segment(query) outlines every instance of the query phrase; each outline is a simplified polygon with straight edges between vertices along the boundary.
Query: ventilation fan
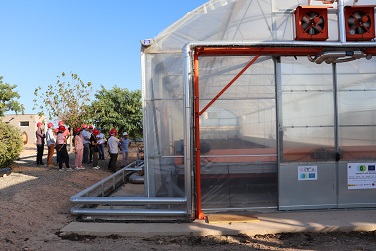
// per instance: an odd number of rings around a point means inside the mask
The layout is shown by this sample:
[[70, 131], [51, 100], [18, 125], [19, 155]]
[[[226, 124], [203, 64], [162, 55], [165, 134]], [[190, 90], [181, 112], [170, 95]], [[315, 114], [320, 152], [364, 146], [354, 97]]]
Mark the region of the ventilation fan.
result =
[[308, 6], [298, 6], [295, 11], [296, 40], [311, 40], [322, 41], [328, 39], [328, 26], [327, 9], [326, 7], [320, 8]]
[[372, 40], [375, 36], [374, 12], [374, 6], [345, 6], [344, 10], [345, 12], [345, 21], [346, 35], [346, 39], [350, 41], [367, 41]]

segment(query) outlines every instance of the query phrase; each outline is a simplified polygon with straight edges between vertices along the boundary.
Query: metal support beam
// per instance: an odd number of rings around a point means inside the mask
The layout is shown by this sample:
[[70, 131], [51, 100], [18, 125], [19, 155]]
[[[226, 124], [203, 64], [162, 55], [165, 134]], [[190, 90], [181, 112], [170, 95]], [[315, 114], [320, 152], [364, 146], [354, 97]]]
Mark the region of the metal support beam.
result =
[[73, 198], [72, 197], [71, 202], [77, 204], [100, 204], [123, 205], [136, 205], [157, 204], [182, 204], [186, 203], [187, 199], [188, 198], [182, 197], [183, 198], [173, 197], [79, 197], [77, 198]]
[[168, 210], [146, 209], [136, 209], [132, 210], [118, 209], [102, 209], [80, 208], [73, 208], [69, 211], [74, 215], [98, 215], [119, 216], [158, 216], [187, 216], [187, 211], [181, 210]]

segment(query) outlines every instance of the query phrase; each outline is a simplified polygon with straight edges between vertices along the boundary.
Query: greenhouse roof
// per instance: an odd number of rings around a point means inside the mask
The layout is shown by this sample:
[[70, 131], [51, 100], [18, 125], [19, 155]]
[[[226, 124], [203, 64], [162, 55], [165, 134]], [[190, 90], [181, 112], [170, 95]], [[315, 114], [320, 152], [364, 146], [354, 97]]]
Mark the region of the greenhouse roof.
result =
[[[296, 38], [294, 15], [295, 11], [298, 6], [308, 6], [318, 8], [328, 8], [328, 37], [327, 41], [339, 41], [337, 14], [337, 3], [329, 4], [324, 4], [320, 1], [285, 0], [281, 1], [271, 0], [212, 0], [193, 10], [158, 34], [153, 40], [152, 45], [145, 50], [145, 53], [179, 53], [186, 43], [202, 41], [209, 42], [268, 42], [275, 41], [293, 42]], [[367, 5], [374, 4], [374, 0], [362, 0], [358, 1], [357, 5]], [[355, 2], [352, 0], [343, 0], [345, 6], [352, 6]]]

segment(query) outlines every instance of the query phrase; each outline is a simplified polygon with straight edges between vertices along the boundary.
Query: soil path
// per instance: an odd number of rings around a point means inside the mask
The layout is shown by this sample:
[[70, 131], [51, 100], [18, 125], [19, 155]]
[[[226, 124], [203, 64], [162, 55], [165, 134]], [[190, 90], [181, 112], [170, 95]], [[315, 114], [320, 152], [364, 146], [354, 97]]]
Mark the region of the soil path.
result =
[[[201, 250], [285, 250], [289, 251], [298, 250], [376, 250], [375, 232], [327, 233], [316, 234], [308, 233], [270, 235], [260, 236], [218, 236], [196, 237], [170, 237], [136, 238], [124, 238], [116, 236], [107, 237], [75, 236], [62, 236], [59, 230], [76, 219], [68, 212], [73, 205], [69, 202], [70, 197], [111, 174], [106, 168], [109, 159], [98, 162], [102, 169], [96, 170], [87, 165], [85, 170], [69, 172], [60, 172], [56, 169], [50, 170], [46, 167], [35, 166], [35, 148], [25, 148], [20, 158], [12, 168], [12, 175], [0, 177], [0, 250], [58, 250], [63, 251], [81, 250], [135, 250], [139, 251], [154, 250], [178, 250], [182, 251]], [[133, 147], [129, 158], [135, 159], [136, 151]], [[70, 163], [74, 164], [74, 155], [71, 154]]]

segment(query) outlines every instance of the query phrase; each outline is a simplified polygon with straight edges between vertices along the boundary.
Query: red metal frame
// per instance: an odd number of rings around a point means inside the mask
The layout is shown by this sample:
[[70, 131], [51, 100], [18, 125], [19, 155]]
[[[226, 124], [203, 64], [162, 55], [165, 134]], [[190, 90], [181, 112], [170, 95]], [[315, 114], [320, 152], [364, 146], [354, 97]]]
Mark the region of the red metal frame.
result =
[[[323, 41], [328, 39], [328, 14], [327, 8], [329, 7], [324, 6], [320, 7], [316, 6], [315, 7], [309, 6], [298, 6], [295, 11], [295, 16], [296, 40], [308, 40]], [[302, 26], [302, 22], [303, 16], [311, 21], [305, 30]], [[317, 34], [310, 34], [307, 32], [308, 28], [313, 28], [321, 29]], [[310, 19], [310, 17], [306, 15], [313, 12], [319, 15], [314, 18]], [[322, 17], [324, 24], [322, 29], [317, 24]]]
[[196, 47], [196, 53], [200, 56], [243, 56], [260, 54], [261, 55], [272, 55], [295, 56], [300, 56], [315, 55], [318, 53], [323, 52], [323, 48], [319, 47], [267, 47], [228, 47], [224, 48], [220, 47]]
[[201, 200], [201, 181], [200, 158], [200, 134], [199, 125], [200, 127], [199, 119], [200, 115], [199, 114], [199, 64], [198, 55], [196, 52], [194, 55], [194, 109], [195, 133], [195, 147], [196, 157], [195, 161], [196, 167], [196, 174], [195, 178], [196, 184], [196, 219], [205, 219], [205, 215], [202, 211]]
[[[376, 6], [345, 6], [344, 9], [345, 20], [346, 38], [349, 41], [369, 41], [375, 38], [375, 26], [374, 7]], [[356, 12], [360, 12], [359, 11], [366, 13], [370, 18], [370, 23], [371, 25], [365, 33], [361, 34], [352, 34], [353, 31], [350, 28], [348, 22], [349, 18]], [[368, 28], [364, 26], [361, 24], [367, 20], [362, 20], [358, 22], [357, 21], [356, 27], [363, 27], [366, 29]]]

